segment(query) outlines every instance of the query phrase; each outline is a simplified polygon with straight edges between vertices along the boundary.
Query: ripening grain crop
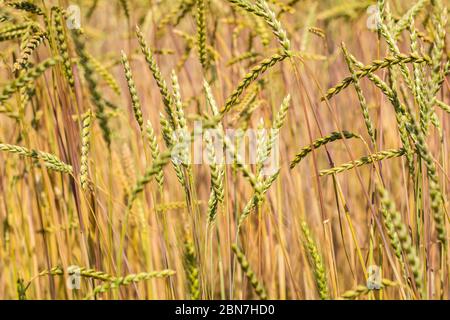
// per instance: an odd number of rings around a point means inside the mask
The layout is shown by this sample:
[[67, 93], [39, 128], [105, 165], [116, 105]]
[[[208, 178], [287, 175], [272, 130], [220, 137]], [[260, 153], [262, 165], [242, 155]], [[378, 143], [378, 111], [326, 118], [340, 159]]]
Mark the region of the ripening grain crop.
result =
[[449, 299], [450, 98], [449, 0], [339, 0], [189, 0], [155, 1], [134, 0], [4, 1], [0, 5], [0, 299]]

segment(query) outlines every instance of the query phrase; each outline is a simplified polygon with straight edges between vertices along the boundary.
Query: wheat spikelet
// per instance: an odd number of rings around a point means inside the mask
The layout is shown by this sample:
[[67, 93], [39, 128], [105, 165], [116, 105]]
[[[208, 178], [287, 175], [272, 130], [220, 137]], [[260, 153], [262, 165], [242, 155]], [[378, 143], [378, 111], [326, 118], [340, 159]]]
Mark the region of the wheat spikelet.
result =
[[[224, 171], [223, 164], [219, 162], [216, 156], [216, 149], [208, 130], [205, 134], [206, 145], [209, 165], [211, 174], [211, 191], [208, 203], [208, 222], [213, 223], [216, 215], [218, 203], [222, 203], [224, 199], [224, 192], [225, 194], [223, 183]], [[219, 116], [219, 110], [208, 83], [205, 79], [203, 84], [208, 104], [210, 107], [213, 116]], [[222, 147], [224, 142], [223, 136], [224, 138], [223, 128], [220, 122], [216, 126], [216, 131], [218, 131], [219, 146]], [[218, 150], [222, 152], [222, 149]]]
[[34, 3], [27, 1], [19, 1], [15, 2], [7, 2], [6, 5], [15, 8], [13, 9], [22, 10], [33, 14], [40, 15], [44, 15], [44, 13], [41, 8], [34, 4]]
[[162, 131], [162, 135], [166, 146], [170, 148], [174, 144], [173, 129], [170, 124], [169, 122], [161, 112], [160, 115], [160, 123]]
[[138, 27], [136, 27], [136, 32], [141, 50], [156, 82], [162, 97], [166, 113], [169, 118], [169, 122], [172, 128], [175, 128], [175, 121], [172, 109], [173, 102], [165, 81], [162, 76], [161, 72], [151, 51], [146, 42], [142, 33]]
[[[424, 94], [424, 87], [423, 80], [425, 77], [422, 67], [416, 64], [413, 64], [414, 85], [413, 90], [414, 96], [418, 103], [419, 107], [421, 125], [421, 129], [426, 132], [428, 113], [429, 106], [426, 105]], [[414, 26], [414, 20], [411, 19], [409, 28], [410, 32], [410, 36], [411, 48], [412, 52], [419, 53], [418, 44], [418, 38], [416, 30]]]
[[247, 13], [247, 15], [250, 19], [254, 26], [254, 32], [260, 37], [262, 45], [266, 48], [270, 43], [270, 33], [268, 29], [268, 27], [264, 21], [258, 17]]
[[206, 21], [206, 17], [205, 0], [196, 0], [197, 11], [196, 15], [197, 33], [197, 42], [200, 60], [202, 66], [205, 72], [208, 68], [209, 61], [206, 48], [207, 38]]
[[0, 41], [6, 41], [20, 38], [26, 34], [27, 33], [27, 29], [31, 26], [29, 23], [24, 23], [26, 24], [12, 25], [8, 26], [0, 29]]
[[57, 64], [59, 60], [59, 56], [54, 58], [50, 58], [44, 61], [23, 73], [17, 78], [12, 81], [4, 87], [0, 94], [0, 104], [1, 104], [12, 96], [13, 93], [31, 83], [37, 79], [41, 75], [49, 68]]
[[[147, 137], [151, 152], [151, 154], [153, 161], [154, 161], [159, 158], [160, 154], [159, 148], [156, 137], [154, 133], [154, 131], [150, 121], [147, 121], [146, 131], [147, 133]], [[164, 181], [164, 177], [162, 167], [159, 172], [157, 174], [155, 178], [159, 186], [160, 190], [162, 190]]]
[[38, 276], [53, 275], [63, 275], [64, 273], [63, 268], [59, 266], [56, 266], [49, 269], [41, 271], [38, 275]]
[[[410, 143], [409, 138], [408, 131], [406, 125], [407, 121], [406, 108], [402, 104], [399, 99], [397, 93], [395, 89], [391, 89], [381, 78], [374, 74], [368, 74], [367, 76], [383, 93], [387, 97], [394, 107], [395, 115], [398, 127], [400, 138], [402, 142], [403, 147], [406, 153], [405, 154], [408, 162], [408, 166], [411, 174], [413, 177], [414, 169], [414, 165], [413, 150]], [[363, 68], [365, 66], [356, 59], [353, 55], [349, 54], [349, 57], [355, 65], [359, 68]]]
[[276, 17], [275, 13], [271, 9], [265, 0], [256, 0], [255, 6], [259, 9], [254, 13], [261, 16], [271, 28], [274, 34], [278, 40], [284, 51], [284, 54], [290, 55], [290, 51], [291, 47], [289, 39], [288, 39], [286, 31], [282, 27], [280, 21]]
[[100, 61], [98, 61], [95, 57], [90, 54], [86, 52], [86, 55], [93, 68], [104, 80], [109, 87], [118, 95], [122, 94], [121, 93], [119, 85], [112, 74], [108, 71], [106, 67], [102, 65]]
[[53, 18], [53, 22], [58, 50], [61, 57], [62, 57], [63, 67], [64, 73], [70, 86], [73, 87], [74, 85], [74, 78], [72, 70], [71, 61], [69, 54], [67, 40], [63, 25], [64, 23], [64, 16], [61, 9], [58, 7], [52, 7]]
[[83, 115], [82, 119], [81, 140], [81, 150], [80, 173], [80, 180], [81, 186], [84, 191], [87, 191], [88, 181], [88, 167], [89, 159], [88, 159], [90, 147], [91, 126], [92, 124], [92, 112], [89, 110]]
[[195, 3], [195, 0], [182, 0], [182, 6], [174, 20], [174, 26], [177, 26], [184, 17], [190, 12], [193, 7]]
[[102, 130], [102, 135], [109, 148], [111, 144], [111, 131], [109, 127], [108, 120], [107, 116], [105, 112], [105, 101], [99, 92], [97, 83], [93, 76], [94, 69], [86, 53], [85, 48], [85, 43], [80, 38], [80, 34], [76, 31], [72, 29], [72, 37], [74, 41], [77, 53], [80, 58], [80, 63], [84, 70], [84, 77], [87, 83], [90, 94], [92, 104], [96, 106], [96, 110], [95, 115], [99, 122], [100, 127]]
[[79, 228], [79, 224], [78, 221], [74, 221], [76, 220], [69, 222], [68, 224], [50, 225], [46, 226], [43, 230], [39, 230], [39, 232], [50, 233], [54, 233], [62, 231], [68, 231], [72, 230], [77, 229]]
[[141, 131], [143, 131], [143, 117], [141, 109], [140, 99], [139, 99], [137, 91], [133, 78], [132, 72], [126, 54], [122, 51], [121, 58], [122, 56], [122, 62], [128, 86], [129, 92], [131, 97], [133, 113]]
[[250, 265], [245, 255], [242, 251], [236, 244], [232, 244], [231, 248], [235, 254], [240, 266], [242, 270], [245, 274], [256, 293], [260, 298], [262, 300], [266, 300], [267, 298], [267, 294], [263, 284], [259, 281], [256, 275], [250, 266]]
[[252, 59], [252, 60], [260, 55], [258, 52], [250, 51], [248, 51], [232, 58], [227, 62], [227, 66], [231, 66], [235, 64], [239, 63], [246, 60]]
[[422, 270], [419, 258], [416, 250], [413, 244], [406, 225], [402, 221], [401, 214], [396, 210], [395, 205], [391, 199], [387, 191], [379, 185], [378, 190], [381, 195], [381, 202], [384, 209], [388, 211], [392, 218], [392, 222], [397, 234], [403, 250], [406, 255], [406, 258], [413, 275], [416, 286], [420, 294], [423, 285], [422, 278]]
[[189, 293], [192, 300], [200, 300], [199, 279], [199, 271], [197, 265], [197, 261], [195, 253], [195, 249], [191, 240], [186, 240], [184, 247], [184, 260], [186, 277], [188, 282]]
[[[197, 39], [193, 36], [188, 33], [184, 32], [180, 30], [176, 29], [175, 31], [174, 29], [174, 33], [180, 36], [186, 41], [186, 45], [190, 48], [192, 49], [195, 45], [197, 43]], [[220, 58], [220, 53], [207, 43], [205, 43], [207, 54], [208, 57], [214, 59], [212, 60], [216, 60]]]
[[26, 32], [26, 29], [28, 29], [31, 27], [36, 27], [35, 23], [27, 22], [25, 23], [18, 23], [20, 24], [13, 23], [9, 23], [7, 24], [1, 28], [0, 29], [0, 34], [6, 34], [18, 31], [21, 31]]
[[130, 19], [130, 12], [128, 0], [119, 0], [119, 2], [122, 8], [127, 19]]
[[395, 26], [393, 32], [393, 36], [396, 40], [401, 33], [401, 32], [406, 29], [409, 25], [410, 20], [415, 18], [423, 9], [429, 2], [429, 0], [418, 0], [397, 22]]
[[188, 11], [190, 11], [195, 3], [195, 0], [179, 0], [177, 6], [172, 9], [165, 15], [159, 20], [157, 27], [158, 31], [160, 32], [164, 31], [166, 26], [170, 24], [173, 25], [177, 25], [182, 18], [186, 15]]
[[[358, 285], [357, 287], [351, 290], [349, 290], [343, 293], [341, 297], [343, 299], [355, 299], [364, 295], [371, 291], [367, 286], [362, 285]], [[394, 287], [398, 285], [397, 283], [391, 280], [387, 279], [382, 279], [381, 282], [381, 287], [384, 288], [390, 287]]]
[[229, 2], [234, 4], [255, 15], [262, 17], [272, 30], [274, 34], [278, 40], [283, 49], [283, 54], [290, 56], [290, 42], [287, 37], [287, 33], [282, 27], [274, 12], [270, 8], [265, 0], [257, 0], [255, 4], [252, 3], [247, 0], [228, 0]]
[[277, 178], [279, 176], [280, 170], [277, 170], [274, 174], [265, 179], [263, 179], [261, 175], [258, 175], [258, 178], [253, 187], [254, 189], [254, 194], [250, 200], [247, 203], [238, 219], [238, 230], [240, 229], [244, 222], [250, 214], [254, 208], [258, 207], [259, 204], [263, 201], [265, 193], [266, 193], [273, 183]]
[[27, 288], [24, 284], [24, 280], [20, 278], [17, 281], [17, 292], [18, 300], [27, 300], [26, 292]]
[[127, 201], [127, 206], [130, 210], [134, 201], [137, 197], [143, 190], [146, 184], [148, 184], [153, 176], [157, 175], [161, 170], [161, 168], [165, 166], [170, 160], [172, 155], [171, 151], [162, 152], [157, 159], [153, 161], [152, 166], [147, 169], [142, 177], [138, 180], [136, 184], [132, 190], [129, 197]]
[[187, 125], [183, 109], [183, 104], [181, 96], [181, 90], [179, 85], [178, 78], [174, 70], [172, 70], [171, 77], [173, 96], [173, 101], [175, 106], [176, 126], [178, 129], [185, 130], [187, 129]]
[[450, 106], [442, 101], [438, 100], [436, 100], [436, 105], [446, 112], [449, 113], [450, 113]]
[[311, 33], [321, 38], [325, 38], [326, 37], [325, 35], [325, 31], [323, 29], [316, 27], [310, 27], [306, 30]]
[[384, 204], [381, 209], [382, 214], [383, 218], [383, 222], [386, 228], [387, 233], [390, 240], [391, 245], [397, 258], [398, 258], [400, 262], [402, 262], [401, 251], [402, 253], [401, 244], [399, 238], [392, 221], [392, 216], [390, 211], [390, 208], [387, 208]]
[[[76, 274], [86, 278], [90, 278], [103, 281], [112, 281], [116, 279], [114, 276], [112, 276], [105, 272], [96, 270], [91, 268], [81, 267], [75, 266], [77, 265], [72, 265], [67, 268], [67, 274], [72, 275]], [[50, 269], [41, 271], [38, 276], [52, 275], [56, 275], [60, 276], [66, 274], [62, 267], [56, 266]]]
[[222, 203], [224, 199], [223, 173], [222, 166], [218, 162], [216, 156], [215, 147], [208, 131], [205, 134], [206, 145], [211, 176], [211, 193], [208, 208], [208, 222], [213, 223], [215, 219], [217, 211], [217, 207], [218, 203]]
[[3, 151], [11, 153], [19, 154], [19, 155], [36, 159], [43, 161], [47, 167], [52, 170], [58, 171], [71, 174], [72, 172], [72, 167], [58, 159], [55, 155], [40, 151], [31, 149], [27, 149], [27, 148], [15, 145], [7, 144], [0, 143], [0, 151]]
[[14, 70], [16, 71], [26, 67], [30, 58], [32, 54], [36, 49], [44, 40], [47, 36], [47, 33], [43, 32], [37, 32], [30, 37], [21, 51], [20, 56], [17, 60], [14, 65]]
[[442, 206], [443, 206], [442, 192], [440, 186], [435, 163], [425, 139], [424, 133], [420, 130], [416, 120], [411, 110], [408, 110], [411, 118], [410, 128], [415, 138], [415, 144], [417, 152], [424, 161], [427, 170], [427, 174], [429, 181], [429, 190], [431, 201], [430, 205], [432, 211], [436, 229], [438, 234], [438, 238], [444, 246], [447, 241], [446, 237], [445, 218]]
[[345, 131], [339, 132], [333, 132], [326, 136], [314, 140], [312, 144], [304, 147], [300, 151], [300, 152], [296, 154], [295, 158], [291, 161], [290, 168], [292, 169], [306, 157], [313, 149], [317, 149], [331, 142], [342, 139], [347, 139], [356, 138], [361, 139], [360, 135], [344, 130]]
[[348, 170], [368, 164], [370, 164], [376, 161], [380, 161], [391, 158], [403, 156], [405, 154], [405, 150], [403, 148], [399, 149], [391, 149], [377, 152], [368, 156], [361, 157], [360, 159], [346, 163], [336, 167], [330, 168], [332, 169], [321, 170], [319, 173], [320, 176], [330, 175], [343, 172]]
[[261, 159], [261, 163], [267, 160], [271, 153], [275, 143], [279, 136], [280, 130], [284, 124], [286, 119], [289, 108], [291, 98], [289, 93], [283, 100], [279, 109], [273, 121], [272, 127], [268, 135], [268, 138], [264, 148], [262, 150]]
[[373, 123], [370, 116], [366, 100], [362, 91], [359, 80], [356, 75], [356, 71], [353, 65], [352, 61], [350, 57], [347, 49], [344, 43], [342, 43], [342, 50], [344, 54], [349, 70], [352, 76], [353, 82], [354, 87], [357, 94], [361, 109], [368, 133], [373, 145], [375, 145], [376, 141], [375, 131]]
[[350, 17], [350, 18], [354, 17], [357, 11], [366, 9], [369, 6], [373, 4], [373, 1], [361, 1], [349, 2], [345, 2], [339, 3], [330, 9], [324, 10], [317, 15], [317, 20], [322, 20], [326, 21], [334, 19], [341, 17]]
[[322, 257], [312, 236], [309, 228], [306, 222], [302, 220], [301, 226], [304, 238], [304, 245], [308, 255], [310, 264], [314, 271], [314, 277], [319, 295], [322, 300], [330, 299], [325, 267], [323, 261]]
[[[160, 123], [162, 131], [162, 135], [166, 145], [168, 148], [172, 148], [175, 144], [177, 142], [173, 139], [175, 139], [175, 135], [174, 131], [170, 125], [169, 121], [164, 117], [162, 113], [160, 113]], [[172, 158], [171, 161], [176, 174], [177, 178], [179, 182], [182, 186], [185, 186], [184, 175], [181, 167], [179, 161], [177, 162], [175, 158]], [[183, 150], [176, 150], [177, 154], [175, 155], [180, 158], [180, 151], [182, 152]]]
[[[431, 53], [432, 65], [431, 80], [428, 84], [426, 98], [427, 96], [427, 104], [428, 118], [431, 116], [435, 116], [433, 107], [437, 98], [437, 95], [441, 87], [443, 74], [441, 71], [441, 64], [445, 49], [446, 28], [447, 20], [447, 10], [443, 8], [440, 1], [436, 1], [434, 8], [434, 12], [432, 16], [432, 20], [435, 31], [434, 41]], [[436, 117], [432, 120], [436, 121], [438, 117]], [[440, 126], [438, 126], [439, 130]]]
[[275, 54], [268, 58], [263, 60], [257, 65], [251, 69], [249, 73], [246, 74], [236, 88], [229, 97], [226, 101], [225, 105], [220, 112], [222, 116], [227, 112], [234, 106], [245, 89], [249, 87], [252, 82], [254, 81], [268, 69], [272, 67], [277, 63], [282, 61], [289, 56], [285, 54]]
[[[422, 56], [412, 53], [408, 55], [404, 54], [400, 54], [394, 57], [387, 57], [382, 60], [376, 60], [371, 63], [360, 68], [355, 74], [357, 79], [360, 79], [376, 71], [387, 67], [391, 67], [398, 64], [403, 64], [412, 62], [415, 63], [431, 63], [431, 59], [425, 55]], [[354, 75], [346, 78], [341, 82], [337, 85], [329, 89], [328, 90], [326, 96], [321, 98], [323, 99], [321, 100], [330, 99], [344, 89], [354, 82]]]
[[[163, 213], [168, 211], [186, 208], [187, 206], [186, 201], [177, 201], [173, 202], [163, 203], [156, 205], [155, 210], [158, 212], [163, 212]], [[197, 205], [201, 205], [205, 203], [205, 201], [198, 200], [198, 201], [193, 202]]]
[[120, 286], [124, 286], [143, 281], [155, 278], [164, 278], [169, 277], [175, 274], [175, 271], [167, 269], [166, 270], [149, 272], [143, 272], [136, 274], [130, 274], [123, 277], [118, 277], [109, 282], [107, 282], [94, 288], [94, 290], [90, 294], [85, 297], [85, 299], [89, 299], [97, 294], [106, 292], [115, 289], [119, 288]]

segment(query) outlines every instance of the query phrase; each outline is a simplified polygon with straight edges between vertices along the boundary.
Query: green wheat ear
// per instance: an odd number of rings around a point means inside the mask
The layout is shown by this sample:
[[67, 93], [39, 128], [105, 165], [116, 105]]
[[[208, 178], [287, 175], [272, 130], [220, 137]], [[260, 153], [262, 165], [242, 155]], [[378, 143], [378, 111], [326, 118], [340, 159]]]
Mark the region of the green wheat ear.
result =
[[3, 151], [43, 161], [47, 168], [53, 170], [62, 172], [72, 174], [73, 170], [71, 166], [67, 164], [62, 161], [56, 156], [52, 154], [46, 152], [30, 149], [20, 146], [0, 143], [0, 151]]
[[60, 60], [59, 56], [58, 57], [50, 58], [42, 62], [34, 67], [29, 69], [23, 73], [17, 78], [6, 85], [0, 93], [0, 105], [12, 96], [15, 92], [36, 80], [40, 76], [49, 68], [55, 66]]
[[47, 37], [47, 33], [45, 32], [40, 31], [32, 35], [27, 41], [25, 45], [21, 51], [20, 56], [17, 60], [14, 65], [14, 70], [16, 71], [21, 70], [21, 69], [26, 67], [30, 58], [33, 53], [37, 48]]
[[62, 10], [58, 7], [52, 7], [53, 19], [53, 24], [55, 32], [56, 40], [57, 45], [59, 53], [62, 58], [64, 75], [65, 75], [70, 86], [74, 87], [75, 82], [74, 81], [74, 76], [72, 70], [71, 59], [69, 55], [68, 44], [65, 31], [63, 27], [65, 20]]
[[30, 1], [16, 1], [12, 2], [6, 2], [5, 4], [17, 10], [20, 10], [28, 12], [33, 14], [40, 15], [44, 15], [44, 13], [40, 7]]
[[143, 131], [143, 118], [140, 101], [137, 91], [128, 59], [125, 53], [122, 50], [121, 57], [123, 66], [131, 98], [133, 112], [140, 129], [140, 131]]
[[175, 117], [173, 111], [173, 103], [172, 98], [166, 83], [162, 76], [161, 72], [157, 64], [153, 54], [146, 42], [144, 36], [139, 27], [136, 27], [136, 33], [141, 50], [144, 56], [150, 70], [154, 78], [159, 89], [161, 95], [163, 99], [163, 102], [170, 126], [175, 130]]
[[199, 277], [199, 271], [197, 265], [197, 261], [195, 253], [195, 248], [191, 240], [186, 240], [184, 248], [184, 255], [185, 271], [188, 282], [188, 284], [191, 300], [200, 300]]
[[207, 47], [207, 41], [206, 18], [206, 11], [205, 0], [196, 0], [197, 12], [196, 16], [197, 30], [197, 42], [200, 60], [202, 66], [205, 71], [208, 69], [209, 64], [209, 60], [206, 47]]
[[403, 251], [405, 253], [406, 259], [413, 275], [416, 286], [419, 294], [422, 292], [423, 284], [422, 272], [422, 268], [419, 257], [412, 241], [411, 237], [409, 233], [409, 228], [403, 223], [401, 215], [396, 209], [395, 205], [390, 196], [388, 192], [380, 184], [377, 187], [380, 194], [381, 198], [382, 209], [387, 211], [391, 218], [394, 227], [396, 232]]
[[363, 138], [359, 135], [345, 130], [341, 132], [333, 132], [326, 136], [314, 140], [312, 144], [304, 147], [296, 154], [290, 165], [291, 170], [302, 161], [308, 154], [312, 152], [313, 149], [317, 149], [328, 144], [328, 143], [342, 139], [347, 139], [356, 138], [361, 139]]
[[80, 173], [80, 181], [82, 189], [85, 191], [87, 190], [88, 182], [88, 167], [89, 159], [88, 159], [90, 148], [90, 141], [92, 121], [92, 113], [89, 109], [83, 116], [82, 118], [81, 141], [81, 150]]
[[232, 244], [231, 248], [235, 254], [239, 264], [243, 272], [248, 279], [251, 285], [261, 300], [267, 300], [267, 295], [266, 290], [263, 284], [258, 279], [256, 275], [252, 269], [244, 253], [236, 244]]
[[306, 249], [309, 261], [314, 271], [314, 277], [319, 295], [322, 300], [330, 299], [327, 279], [325, 266], [323, 262], [323, 259], [311, 234], [309, 227], [305, 221], [301, 221], [301, 227], [304, 238], [304, 245]]

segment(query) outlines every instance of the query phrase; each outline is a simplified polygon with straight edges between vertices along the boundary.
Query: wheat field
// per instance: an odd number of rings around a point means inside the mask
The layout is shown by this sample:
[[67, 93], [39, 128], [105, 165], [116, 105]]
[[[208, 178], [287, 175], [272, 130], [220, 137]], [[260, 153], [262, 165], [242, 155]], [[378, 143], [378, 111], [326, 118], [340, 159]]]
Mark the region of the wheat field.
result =
[[448, 246], [450, 179], [450, 74], [448, 0], [169, 0], [134, 0], [114, 1], [96, 0], [0, 1], [0, 299], [361, 299], [365, 300], [406, 299], [448, 299], [450, 295]]

